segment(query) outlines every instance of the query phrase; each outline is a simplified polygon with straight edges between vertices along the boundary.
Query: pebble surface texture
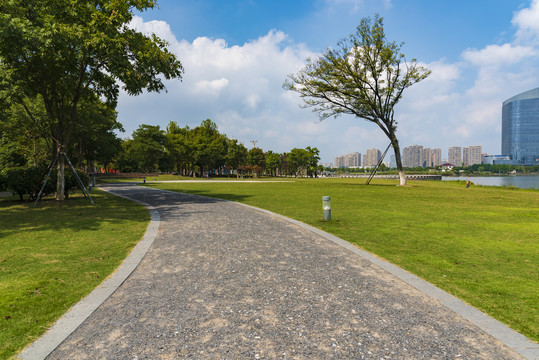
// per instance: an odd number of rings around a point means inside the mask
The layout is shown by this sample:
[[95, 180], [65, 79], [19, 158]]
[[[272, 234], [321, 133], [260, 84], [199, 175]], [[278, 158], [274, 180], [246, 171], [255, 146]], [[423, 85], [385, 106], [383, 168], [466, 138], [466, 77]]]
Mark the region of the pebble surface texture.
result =
[[161, 220], [158, 234], [152, 246], [138, 267], [114, 294], [106, 301], [46, 359], [360, 359], [522, 359], [519, 355], [467, 321], [414, 288], [360, 257], [316, 234], [279, 218], [235, 203], [126, 185], [106, 186], [112, 192], [148, 203], [159, 211]]

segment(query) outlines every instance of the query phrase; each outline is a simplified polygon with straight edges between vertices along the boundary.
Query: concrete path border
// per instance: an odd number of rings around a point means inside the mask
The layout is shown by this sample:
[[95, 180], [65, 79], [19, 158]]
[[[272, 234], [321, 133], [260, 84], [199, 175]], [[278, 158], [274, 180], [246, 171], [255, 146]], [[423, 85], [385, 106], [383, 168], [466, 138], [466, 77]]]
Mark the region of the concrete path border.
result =
[[[411, 273], [393, 264], [357, 247], [351, 243], [329, 233], [294, 219], [263, 209], [254, 206], [236, 202], [235, 203], [270, 215], [275, 216], [315, 233], [356, 254], [381, 268], [422, 292], [431, 298], [436, 300], [456, 313], [460, 315], [487, 333], [514, 350], [527, 359], [534, 360], [539, 360], [539, 345], [530, 339], [491, 317], [478, 309]], [[152, 188], [151, 189], [176, 193], [175, 191]], [[234, 202], [229, 200], [223, 201]]]
[[25, 360], [31, 360], [44, 359], [53, 351], [95, 311], [101, 304], [107, 300], [130, 275], [136, 268], [147, 252], [156, 237], [160, 222], [160, 214], [155, 208], [143, 202], [113, 193], [104, 189], [101, 189], [110, 193], [144, 205], [149, 210], [151, 217], [150, 222], [141, 241], [138, 242], [128, 256], [116, 270], [102, 283], [97, 287], [88, 295], [76, 304], [65, 314], [43, 335], [37, 340], [21, 352], [18, 357]]
[[240, 204], [283, 219], [315, 233], [356, 254], [383, 269], [393, 275], [449, 308], [504, 344], [511, 348], [527, 359], [534, 360], [539, 360], [539, 345], [530, 339], [491, 317], [478, 309], [411, 273], [393, 264], [357, 247], [351, 243], [319, 229], [301, 222], [267, 210], [240, 203]]
[[[461, 300], [418, 277], [370, 253], [360, 249], [352, 244], [331, 234], [301, 222], [270, 211], [245, 204], [237, 203], [241, 205], [282, 219], [315, 233], [356, 254], [393, 275], [449, 308], [504, 344], [511, 348], [527, 359], [534, 360], [539, 360], [539, 345], [526, 337]], [[113, 293], [129, 276], [136, 268], [152, 244], [157, 234], [160, 220], [159, 212], [153, 207], [148, 204], [108, 191], [113, 194], [142, 204], [150, 211], [151, 221], [142, 239], [120, 266], [111, 276], [82, 300], [74, 306], [63, 316], [41, 337], [22, 351], [18, 358], [27, 360], [44, 359], [63, 341]], [[149, 188], [155, 190], [177, 193], [169, 190]]]

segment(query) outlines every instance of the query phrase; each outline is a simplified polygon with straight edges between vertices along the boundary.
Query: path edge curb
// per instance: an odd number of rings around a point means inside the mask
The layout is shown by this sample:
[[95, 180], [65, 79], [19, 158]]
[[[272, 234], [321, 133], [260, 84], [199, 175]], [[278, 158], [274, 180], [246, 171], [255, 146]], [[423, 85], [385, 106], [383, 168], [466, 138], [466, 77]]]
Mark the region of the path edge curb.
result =
[[362, 258], [379, 267], [420, 291], [429, 297], [437, 301], [481, 329], [525, 358], [529, 360], [539, 360], [539, 345], [530, 339], [471, 305], [411, 273], [373, 254], [361, 249], [353, 244], [336, 236], [315, 227], [302, 222], [271, 211], [254, 206], [230, 200], [218, 198], [214, 198], [169, 190], [150, 187], [145, 187], [149, 189], [180, 194], [197, 197], [215, 199], [236, 204], [245, 207], [276, 217], [319, 235], [336, 244], [354, 253]]
[[232, 202], [242, 206], [248, 207], [269, 215], [277, 217], [319, 235], [336, 244], [354, 253], [364, 259], [381, 268], [435, 300], [466, 319], [516, 352], [525, 358], [531, 360], [539, 360], [539, 345], [523, 335], [471, 305], [411, 273], [373, 254], [361, 249], [349, 242], [315, 227], [302, 222], [271, 211], [254, 206], [233, 201], [221, 199], [224, 201]]
[[104, 188], [100, 189], [116, 196], [121, 197], [139, 203], [147, 208], [151, 217], [150, 222], [142, 238], [136, 245], [116, 270], [104, 281], [89, 294], [73, 306], [42, 335], [35, 341], [22, 350], [17, 356], [18, 359], [27, 360], [39, 360], [44, 359], [49, 355], [73, 332], [104, 302], [117, 290], [136, 268], [144, 257], [156, 238], [160, 222], [160, 215], [156, 208], [148, 204], [113, 192]]

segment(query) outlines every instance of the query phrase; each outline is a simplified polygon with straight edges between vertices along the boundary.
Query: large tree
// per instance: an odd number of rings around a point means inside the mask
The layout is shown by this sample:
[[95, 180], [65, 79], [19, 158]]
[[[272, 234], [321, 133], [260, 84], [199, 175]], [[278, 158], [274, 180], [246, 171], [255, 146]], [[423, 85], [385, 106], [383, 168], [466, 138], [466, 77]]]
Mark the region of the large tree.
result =
[[80, 102], [77, 114], [78, 118], [72, 132], [73, 141], [70, 150], [74, 155], [72, 161], [76, 161], [81, 169], [85, 161], [91, 172], [95, 173], [96, 162], [107, 168], [115, 157], [121, 150], [121, 140], [116, 136], [116, 131], [124, 131], [123, 127], [117, 120], [117, 112], [112, 107], [96, 98], [86, 99]]
[[174, 121], [170, 121], [166, 128], [167, 146], [167, 151], [173, 163], [174, 169], [179, 173], [185, 174], [186, 171], [193, 162], [192, 155], [192, 150], [189, 143], [189, 136], [190, 130], [188, 126], [182, 128]]
[[405, 89], [427, 77], [431, 71], [418, 65], [415, 58], [408, 62], [401, 50], [402, 44], [388, 41], [384, 31], [382, 18], [376, 15], [374, 21], [370, 18], [363, 18], [355, 33], [340, 41], [335, 49], [328, 49], [319, 58], [307, 59], [306, 66], [295, 75], [290, 75], [283, 85], [286, 89], [296, 91], [303, 98], [305, 106], [318, 113], [321, 120], [343, 114], [350, 114], [374, 123], [383, 131], [390, 141], [393, 148], [400, 177], [400, 185], [407, 184], [402, 164], [399, 143], [396, 135], [397, 123], [394, 117], [395, 106], [401, 98]]
[[164, 131], [157, 125], [153, 126], [151, 125], [141, 124], [138, 129], [133, 132], [133, 140], [131, 144], [132, 157], [136, 160], [139, 168], [146, 172], [154, 172], [159, 170], [159, 164], [161, 159], [165, 156], [166, 152], [167, 138]]
[[212, 170], [222, 168], [225, 164], [228, 150], [227, 147], [227, 139], [224, 134], [220, 134], [216, 124], [209, 119], [206, 119], [198, 126], [190, 132], [190, 145], [193, 151], [193, 159], [195, 164], [199, 167], [202, 176], [206, 175], [211, 176]]
[[[147, 36], [128, 27], [134, 10], [143, 11], [156, 5], [156, 0], [1, 0], [0, 6], [0, 95], [9, 95], [11, 101], [26, 106], [26, 100], [41, 96], [52, 130], [50, 137], [54, 143], [53, 156], [66, 151], [77, 119], [78, 104], [83, 98], [96, 95], [115, 106], [121, 86], [130, 95], [140, 94], [143, 89], [159, 92], [165, 88], [162, 79], [181, 78], [183, 67], [176, 57], [166, 49], [166, 43], [154, 35]], [[57, 199], [64, 200], [64, 157], [59, 156]]]
[[247, 162], [248, 150], [243, 144], [238, 142], [238, 140], [234, 139], [227, 139], [227, 154], [225, 160], [225, 165], [232, 169], [236, 171], [236, 175], [239, 179], [239, 174], [238, 170], [240, 166], [245, 164]]

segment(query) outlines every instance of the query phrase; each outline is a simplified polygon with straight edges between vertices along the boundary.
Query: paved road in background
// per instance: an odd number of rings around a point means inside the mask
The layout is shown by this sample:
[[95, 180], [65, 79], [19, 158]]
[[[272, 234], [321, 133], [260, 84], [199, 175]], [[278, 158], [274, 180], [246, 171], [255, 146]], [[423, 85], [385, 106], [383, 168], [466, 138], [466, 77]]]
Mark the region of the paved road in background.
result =
[[119, 288], [50, 355], [48, 359], [375, 359], [519, 359], [520, 355], [444, 306], [365, 259], [317, 234], [274, 215], [261, 212], [235, 203], [126, 185], [110, 185], [107, 190], [150, 204], [160, 212], [159, 230], [153, 244], [137, 268]]

